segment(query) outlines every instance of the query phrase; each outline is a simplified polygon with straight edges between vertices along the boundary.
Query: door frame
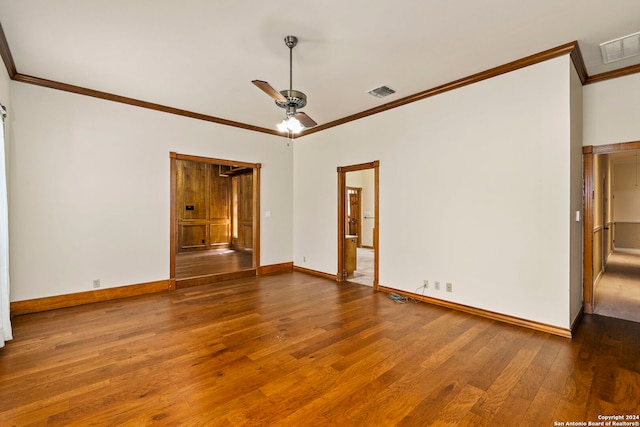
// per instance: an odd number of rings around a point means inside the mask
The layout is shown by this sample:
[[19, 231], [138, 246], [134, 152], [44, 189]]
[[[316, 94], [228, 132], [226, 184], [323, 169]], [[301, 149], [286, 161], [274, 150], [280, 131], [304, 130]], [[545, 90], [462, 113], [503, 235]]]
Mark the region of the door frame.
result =
[[[181, 287], [191, 286], [248, 276], [255, 276], [260, 265], [260, 176], [261, 164], [196, 156], [169, 152], [170, 162], [170, 280], [169, 289], [175, 289]], [[221, 273], [203, 276], [192, 279], [176, 279], [176, 258], [178, 241], [177, 236], [177, 160], [184, 160], [229, 166], [251, 168], [253, 172], [253, 228], [252, 232], [253, 244], [253, 254], [252, 269], [239, 272]]]
[[379, 163], [381, 163], [377, 160], [372, 162], [340, 167], [337, 168], [338, 178], [338, 224], [337, 237], [338, 247], [337, 272], [336, 276], [337, 280], [341, 282], [347, 280], [344, 258], [345, 254], [345, 242], [346, 232], [345, 228], [346, 220], [346, 173], [370, 169], [374, 169], [374, 231], [373, 235], [374, 257], [374, 270], [373, 289], [377, 291], [379, 286]]
[[594, 313], [594, 301], [593, 244], [595, 207], [594, 200], [594, 156], [602, 154], [610, 154], [627, 151], [640, 150], [640, 140], [631, 142], [612, 144], [597, 146], [585, 146], [582, 148], [583, 152], [583, 311], [588, 314]]

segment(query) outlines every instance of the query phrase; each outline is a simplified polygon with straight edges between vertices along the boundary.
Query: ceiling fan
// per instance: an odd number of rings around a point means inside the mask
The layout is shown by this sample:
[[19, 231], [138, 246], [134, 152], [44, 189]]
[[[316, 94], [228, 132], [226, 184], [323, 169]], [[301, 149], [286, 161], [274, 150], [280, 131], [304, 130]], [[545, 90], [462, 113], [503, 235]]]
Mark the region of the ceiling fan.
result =
[[313, 119], [303, 112], [296, 110], [303, 108], [307, 103], [307, 98], [304, 93], [293, 89], [292, 80], [292, 52], [298, 41], [297, 37], [290, 35], [285, 37], [284, 41], [290, 52], [290, 86], [288, 90], [278, 91], [271, 86], [267, 81], [255, 80], [251, 82], [275, 100], [276, 105], [286, 110], [286, 117], [278, 126], [278, 130], [291, 133], [297, 133], [305, 128], [309, 128], [318, 125]]

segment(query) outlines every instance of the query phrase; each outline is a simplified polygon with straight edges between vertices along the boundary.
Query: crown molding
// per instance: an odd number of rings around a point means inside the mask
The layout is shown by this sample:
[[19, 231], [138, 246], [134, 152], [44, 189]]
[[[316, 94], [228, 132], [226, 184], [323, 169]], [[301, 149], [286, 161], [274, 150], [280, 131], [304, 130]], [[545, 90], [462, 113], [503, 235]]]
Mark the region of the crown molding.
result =
[[0, 54], [7, 69], [9, 77], [14, 80], [14, 76], [18, 73], [10, 50], [3, 28], [0, 22]]
[[[301, 132], [297, 138], [324, 130], [421, 100], [491, 78], [506, 73], [564, 55], [569, 54], [583, 85], [633, 74], [640, 73], [640, 64], [627, 67], [621, 69], [592, 76], [588, 75], [577, 40], [569, 43], [484, 71], [411, 95], [399, 99], [361, 112], [338, 119]], [[130, 105], [233, 127], [287, 138], [287, 135], [275, 130], [172, 107], [127, 97], [19, 73], [14, 62], [5, 34], [0, 23], [0, 54], [7, 69], [10, 78], [15, 81], [31, 84]]]
[[0, 22], [0, 54], [7, 69], [10, 78], [15, 81], [31, 84], [64, 91], [140, 107], [191, 118], [215, 123], [278, 136], [284, 136], [275, 130], [247, 124], [181, 109], [109, 93], [37, 77], [23, 74], [18, 72], [16, 67], [4, 32]]
[[[453, 90], [522, 68], [564, 55], [569, 54], [578, 49], [578, 43], [574, 41], [515, 61], [450, 82], [388, 103], [321, 125], [315, 127], [301, 132], [300, 136], [307, 135], [324, 130], [379, 113]], [[578, 60], [582, 57], [580, 54]]]
[[575, 49], [571, 50], [570, 57], [573, 63], [575, 69], [583, 86], [588, 79], [588, 75], [582, 54], [577, 41], [574, 41], [574, 48]]
[[585, 84], [589, 84], [611, 79], [627, 76], [633, 74], [640, 73], [640, 64], [636, 64], [619, 69], [590, 76], [586, 80]]
[[278, 136], [283, 136], [275, 130], [265, 128], [203, 114], [145, 101], [104, 92], [41, 78], [18, 73], [16, 73], [12, 80], [16, 81], [83, 95], [107, 100], [149, 109], [167, 113], [191, 118], [215, 123]]

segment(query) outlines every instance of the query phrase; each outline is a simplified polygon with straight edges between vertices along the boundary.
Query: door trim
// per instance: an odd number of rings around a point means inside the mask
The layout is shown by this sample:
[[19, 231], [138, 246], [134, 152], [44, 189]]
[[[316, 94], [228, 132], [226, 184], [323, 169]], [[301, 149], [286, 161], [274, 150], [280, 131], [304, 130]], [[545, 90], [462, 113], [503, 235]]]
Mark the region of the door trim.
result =
[[346, 221], [346, 173], [370, 169], [374, 169], [374, 231], [373, 235], [374, 257], [374, 272], [373, 289], [377, 291], [379, 286], [379, 162], [378, 160], [372, 162], [340, 167], [337, 168], [338, 178], [338, 228], [337, 233], [338, 249], [337, 272], [336, 277], [338, 281], [346, 281], [346, 274], [344, 266], [345, 245], [344, 243], [346, 235], [345, 225]]
[[585, 146], [582, 148], [583, 156], [583, 276], [583, 309], [585, 313], [590, 314], [594, 312], [594, 296], [593, 255], [594, 213], [595, 204], [593, 199], [594, 195], [594, 156], [601, 154], [609, 154], [627, 151], [640, 150], [640, 141], [631, 141], [633, 142], [620, 143], [596, 146]]
[[260, 265], [260, 176], [261, 164], [188, 155], [171, 152], [169, 153], [170, 163], [170, 273], [169, 288], [172, 290], [182, 286], [190, 286], [223, 280], [227, 277], [229, 280], [234, 278], [239, 272], [222, 273], [198, 277], [196, 283], [191, 279], [183, 279], [176, 281], [177, 228], [177, 173], [176, 160], [185, 160], [230, 166], [251, 168], [253, 171], [253, 225], [252, 235], [253, 241], [253, 262], [252, 267], [254, 276]]

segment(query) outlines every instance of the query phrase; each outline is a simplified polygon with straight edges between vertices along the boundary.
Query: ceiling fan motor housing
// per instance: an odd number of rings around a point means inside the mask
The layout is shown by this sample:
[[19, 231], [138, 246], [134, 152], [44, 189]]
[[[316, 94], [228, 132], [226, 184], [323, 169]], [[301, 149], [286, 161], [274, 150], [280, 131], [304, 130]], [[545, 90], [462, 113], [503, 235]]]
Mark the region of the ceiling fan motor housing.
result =
[[285, 102], [275, 101], [276, 105], [282, 108], [286, 108], [293, 107], [297, 109], [302, 108], [307, 104], [307, 98], [305, 94], [299, 91], [293, 90], [284, 90], [279, 92], [288, 100], [285, 104]]
[[296, 46], [298, 42], [298, 38], [295, 36], [289, 35], [284, 38], [285, 44], [291, 49], [292, 49]]

